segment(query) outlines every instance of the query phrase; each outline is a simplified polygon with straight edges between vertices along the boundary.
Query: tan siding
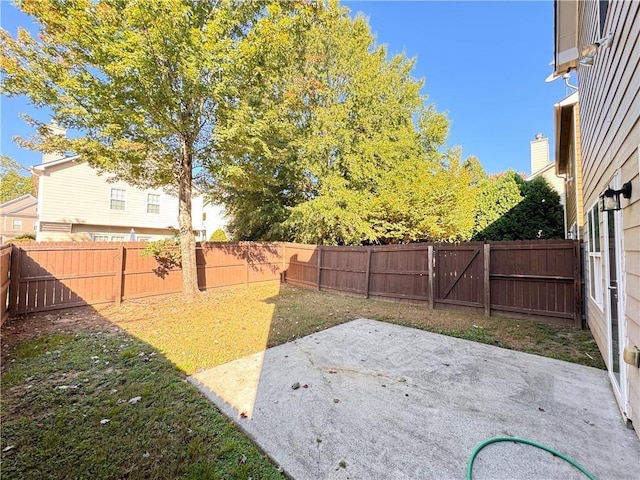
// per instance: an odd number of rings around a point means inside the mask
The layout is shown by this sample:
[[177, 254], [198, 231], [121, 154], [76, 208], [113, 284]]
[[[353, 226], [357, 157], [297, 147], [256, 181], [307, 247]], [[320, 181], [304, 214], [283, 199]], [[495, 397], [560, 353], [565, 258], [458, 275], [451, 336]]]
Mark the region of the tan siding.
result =
[[[112, 225], [117, 226], [141, 226], [165, 228], [170, 225], [177, 227], [177, 199], [170, 197], [158, 190], [140, 190], [122, 182], [107, 183], [108, 176], [99, 176], [88, 164], [70, 162], [49, 168], [43, 179], [42, 206], [41, 221]], [[111, 188], [125, 189], [125, 211], [110, 209]], [[159, 214], [147, 214], [147, 196], [148, 192], [160, 195], [161, 202]]]
[[[633, 182], [633, 193], [631, 201], [622, 199], [622, 216], [624, 259], [623, 289], [625, 293], [623, 318], [626, 335], [624, 341], [627, 346], [640, 344], [640, 233], [640, 181], [637, 149], [640, 142], [640, 2], [615, 1], [610, 3], [606, 30], [615, 33], [609, 47], [599, 49], [592, 68], [578, 67], [580, 90], [579, 118], [583, 173], [583, 189], [585, 205], [591, 206], [611, 182], [614, 175], [620, 171], [619, 183]], [[584, 46], [598, 39], [597, 2], [581, 2], [579, 7], [580, 45]], [[626, 375], [628, 398], [627, 405], [621, 405], [635, 425], [640, 425], [640, 371], [632, 367], [624, 365]], [[607, 362], [607, 312], [602, 312], [589, 300], [588, 322]]]
[[[36, 198], [32, 196], [28, 196], [18, 201], [10, 201], [0, 205], [0, 244], [8, 240], [28, 233], [35, 234], [35, 224], [37, 220]], [[13, 228], [14, 221], [21, 221], [21, 228], [17, 229]]]
[[580, 130], [580, 121], [579, 106], [578, 104], [573, 107], [574, 119], [575, 149], [576, 153], [574, 159], [576, 163], [575, 168], [575, 183], [577, 190], [577, 211], [578, 225], [580, 229], [583, 228], [584, 222], [584, 214], [583, 183], [581, 143]]
[[588, 298], [587, 303], [588, 325], [591, 332], [598, 345], [599, 349], [606, 364], [608, 365], [608, 335], [606, 327], [606, 321], [603, 317], [603, 314], [599, 306], [596, 305], [591, 298]]
[[572, 125], [571, 133], [571, 137], [568, 155], [569, 159], [568, 160], [567, 177], [569, 177], [565, 185], [566, 187], [566, 206], [565, 204], [567, 223], [566, 228], [570, 229], [573, 224], [578, 222], [578, 215], [576, 201], [576, 186], [577, 186], [575, 170], [575, 130]]
[[[100, 175], [86, 163], [67, 162], [46, 168], [41, 178], [41, 203], [40, 222], [61, 222], [76, 225], [92, 225], [103, 226], [90, 233], [110, 232], [108, 227], [159, 229], [165, 230], [169, 227], [178, 228], [178, 197], [169, 195], [160, 189], [152, 189], [144, 190], [133, 187], [123, 182], [108, 182], [109, 175]], [[194, 196], [192, 199], [193, 229], [202, 230], [203, 201], [201, 196]], [[125, 190], [125, 210], [111, 209], [111, 192], [113, 188]], [[159, 213], [147, 213], [148, 194], [159, 195]], [[78, 235], [70, 238], [76, 240], [87, 240], [87, 235], [81, 235], [77, 229]], [[48, 235], [41, 240], [49, 239]]]

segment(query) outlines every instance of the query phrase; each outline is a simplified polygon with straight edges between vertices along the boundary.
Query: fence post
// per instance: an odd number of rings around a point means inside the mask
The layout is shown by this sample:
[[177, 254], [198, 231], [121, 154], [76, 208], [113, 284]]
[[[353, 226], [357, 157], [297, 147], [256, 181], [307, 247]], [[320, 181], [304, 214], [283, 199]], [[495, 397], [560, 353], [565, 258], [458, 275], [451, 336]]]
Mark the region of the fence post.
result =
[[9, 316], [13, 318], [16, 314], [18, 306], [19, 294], [19, 271], [21, 254], [21, 250], [15, 246], [11, 246], [10, 264], [10, 274], [9, 297]]
[[285, 242], [281, 242], [282, 250], [282, 268], [280, 278], [281, 276], [281, 283], [286, 283], [286, 244]]
[[116, 270], [115, 274], [116, 276], [114, 284], [114, 290], [115, 304], [120, 305], [122, 301], [122, 291], [124, 272], [125, 268], [124, 264], [125, 258], [124, 249], [124, 245], [117, 246], [116, 263]]
[[322, 250], [322, 246], [320, 245], [317, 247], [318, 249], [317, 272], [317, 290], [320, 291], [321, 289], [321, 268]]
[[484, 305], [484, 315], [488, 317], [491, 316], [491, 311], [490, 284], [490, 244], [486, 243], [484, 246]]
[[430, 309], [434, 309], [434, 250], [433, 245], [428, 245], [428, 305]]
[[370, 269], [372, 253], [372, 247], [368, 247], [367, 250], [366, 272], [365, 283], [365, 298], [369, 299], [370, 277]]

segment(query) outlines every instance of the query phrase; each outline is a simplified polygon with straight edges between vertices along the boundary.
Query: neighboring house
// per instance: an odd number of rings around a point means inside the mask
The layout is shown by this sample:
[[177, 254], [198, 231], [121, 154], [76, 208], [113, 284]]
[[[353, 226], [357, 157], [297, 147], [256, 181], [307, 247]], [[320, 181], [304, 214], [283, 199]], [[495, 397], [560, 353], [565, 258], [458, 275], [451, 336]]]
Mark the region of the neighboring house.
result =
[[33, 195], [27, 194], [11, 200], [0, 205], [0, 244], [4, 244], [7, 241], [19, 236], [27, 234], [35, 234], [36, 230], [35, 226], [37, 219], [37, 200]]
[[[624, 419], [635, 426], [636, 432], [640, 437], [640, 368], [634, 363], [636, 350], [640, 345], [640, 57], [640, 1], [564, 1], [555, 0], [555, 75], [561, 75], [577, 70], [580, 96], [579, 107], [580, 146], [582, 166], [584, 213], [585, 268], [587, 291], [587, 322], [604, 358], [616, 398]], [[611, 196], [620, 200], [618, 208], [604, 203]]]
[[[86, 163], [80, 162], [80, 156], [69, 156], [52, 160], [45, 156], [45, 162], [32, 168], [33, 173], [38, 177], [38, 218], [37, 241], [152, 241], [172, 236], [173, 230], [178, 228], [178, 198], [160, 189], [140, 189], [121, 181], [111, 182], [108, 174], [101, 175]], [[205, 240], [222, 221], [220, 207], [203, 205], [203, 195], [194, 195], [192, 203], [193, 227], [197, 240]]]
[[565, 187], [564, 179], [556, 176], [556, 162], [551, 162], [549, 154], [549, 139], [538, 133], [531, 142], [530, 150], [531, 152], [531, 175], [525, 179], [529, 181], [539, 177], [545, 178], [555, 191], [559, 194], [561, 203], [564, 209], [566, 204]]
[[580, 131], [579, 98], [578, 92], [574, 92], [554, 106], [555, 130], [555, 172], [558, 177], [563, 176], [566, 194], [565, 203], [565, 237], [569, 239], [582, 239], [584, 218], [583, 206], [581, 153], [580, 148]]

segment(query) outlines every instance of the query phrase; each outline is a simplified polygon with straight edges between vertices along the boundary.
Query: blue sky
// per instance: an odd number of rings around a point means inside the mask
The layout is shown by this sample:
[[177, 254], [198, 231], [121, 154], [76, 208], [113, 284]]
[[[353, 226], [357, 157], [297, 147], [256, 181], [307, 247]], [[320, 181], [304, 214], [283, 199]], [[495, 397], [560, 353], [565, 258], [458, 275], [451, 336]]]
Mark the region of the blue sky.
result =
[[[446, 111], [452, 122], [448, 145], [463, 147], [463, 156], [476, 155], [490, 174], [514, 168], [517, 172], [530, 172], [529, 143], [539, 131], [549, 138], [553, 148], [553, 105], [567, 94], [562, 79], [550, 84], [543, 81], [551, 71], [549, 64], [553, 57], [553, 1], [449, 1], [342, 1], [354, 13], [361, 12], [367, 17], [378, 43], [386, 44], [390, 54], [403, 53], [418, 60], [413, 75], [426, 80], [423, 91], [439, 111]], [[29, 128], [17, 113], [27, 111], [37, 119], [48, 120], [47, 111], [34, 112], [24, 98], [1, 99], [1, 137], [0, 150], [26, 166], [40, 163], [41, 154], [18, 148], [11, 140], [15, 135], [29, 135]], [[6, 1], [0, 0], [0, 21], [3, 28], [15, 34], [17, 26], [33, 28], [32, 21]]]

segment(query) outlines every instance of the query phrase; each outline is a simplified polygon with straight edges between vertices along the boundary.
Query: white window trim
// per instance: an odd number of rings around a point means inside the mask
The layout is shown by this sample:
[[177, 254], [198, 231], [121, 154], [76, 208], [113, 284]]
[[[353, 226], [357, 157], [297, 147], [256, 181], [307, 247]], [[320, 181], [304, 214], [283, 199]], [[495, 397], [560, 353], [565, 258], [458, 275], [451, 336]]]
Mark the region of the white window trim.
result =
[[12, 229], [15, 230], [22, 230], [23, 226], [22, 220], [21, 219], [17, 219], [12, 221]]
[[[147, 213], [150, 214], [159, 214], [160, 212], [160, 195], [158, 194], [147, 194]], [[153, 212], [149, 210], [151, 206], [157, 207], [157, 211]], [[153, 197], [154, 202], [151, 202], [152, 198]]]
[[[112, 187], [110, 191], [109, 206], [111, 211], [122, 211], [122, 212], [126, 211], [126, 189]], [[113, 207], [113, 200], [118, 201], [122, 201], [123, 207], [122, 209], [116, 208]], [[118, 194], [114, 197], [114, 192], [122, 192], [122, 198], [118, 198]]]
[[[602, 217], [597, 201], [587, 212], [587, 219], [588, 249], [587, 254], [588, 258], [589, 280], [589, 296], [602, 312], [603, 310], [603, 301], [602, 270], [603, 266], [602, 255], [602, 248], [603, 244], [602, 231], [603, 227], [601, 223]], [[594, 231], [591, 230], [594, 223], [594, 212], [596, 212], [598, 217], [598, 239], [599, 251], [591, 251], [595, 243]]]

